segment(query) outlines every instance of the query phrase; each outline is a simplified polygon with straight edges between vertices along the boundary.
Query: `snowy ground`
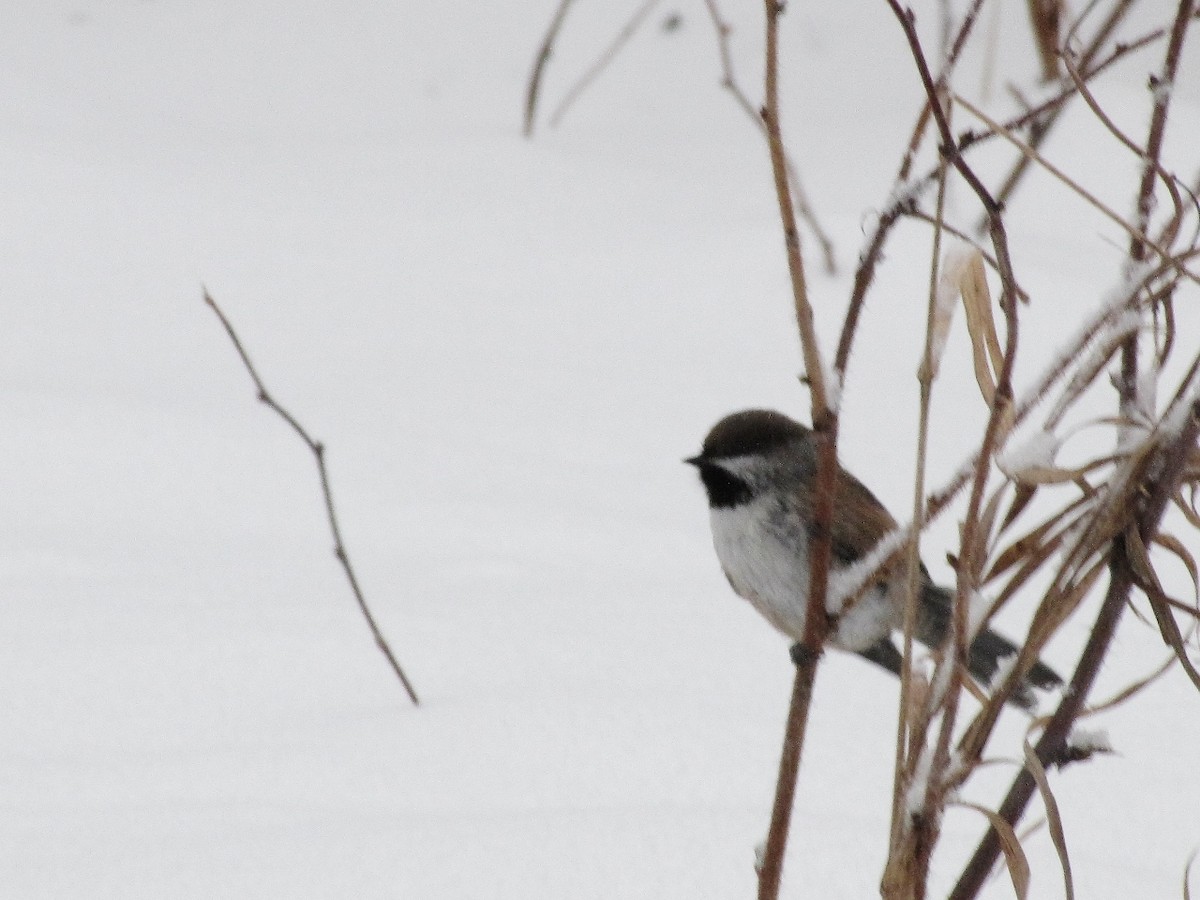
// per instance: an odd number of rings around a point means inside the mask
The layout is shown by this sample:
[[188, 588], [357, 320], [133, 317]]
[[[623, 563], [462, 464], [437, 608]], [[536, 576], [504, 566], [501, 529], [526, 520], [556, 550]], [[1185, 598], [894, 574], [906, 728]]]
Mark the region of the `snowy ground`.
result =
[[[4, 309], [0, 340], [4, 529], [0, 574], [0, 896], [15, 897], [733, 898], [753, 894], [752, 850], [764, 834], [791, 671], [783, 642], [727, 589], [711, 553], [701, 489], [681, 463], [720, 414], [760, 403], [806, 413], [766, 155], [756, 134], [719, 85], [715, 45], [701, 3], [666, 5], [560, 127], [527, 142], [518, 134], [525, 76], [553, 3], [457, 4], [13, 0], [0, 35], [0, 181]], [[900, 34], [884, 4], [863, 2], [793, 5], [786, 33], [789, 133], [814, 199], [838, 242], [843, 275], [812, 277], [824, 332], [836, 329], [863, 223], [885, 196], [919, 99]], [[1056, 777], [1081, 898], [1178, 897], [1183, 864], [1200, 839], [1196, 695], [1178, 673], [1104, 721], [1120, 754]], [[873, 896], [885, 845], [896, 686], [866, 663], [833, 655], [821, 669], [788, 870], [793, 896]], [[913, 227], [897, 236], [869, 307], [844, 403], [843, 458], [898, 511], [908, 504], [927, 233]], [[1027, 378], [1073, 316], [1116, 279], [1123, 239], [1047, 183], [1033, 182], [1013, 209], [1015, 252], [1033, 290]], [[232, 316], [273, 392], [326, 442], [346, 538], [366, 591], [425, 704], [411, 710], [372, 645], [333, 560], [310, 456], [263, 407], [201, 297], [202, 281]], [[981, 414], [959, 334], [937, 409], [934, 482], [958, 464]], [[547, 77], [548, 110], [636, 4], [579, 4]], [[1127, 210], [1133, 164], [1083, 127], [1051, 150]], [[1106, 82], [1107, 97], [1140, 134], [1155, 51]], [[1164, 657], [1160, 641], [1130, 621], [1101, 692]], [[1167, 156], [1200, 145], [1200, 80], [1190, 53]], [[936, 882], [944, 888], [982, 825], [964, 812], [950, 816]], [[758, 18], [753, 6], [739, 17], [734, 49], [748, 88], [757, 93]], [[1031, 840], [1037, 897], [1062, 895], [1045, 834]], [[1006, 76], [1028, 74], [1016, 8], [1000, 35]], [[955, 536], [949, 516], [925, 544], [935, 572]], [[1004, 769], [974, 791], [992, 799], [1011, 773]], [[859, 76], [863, 59], [892, 76]]]

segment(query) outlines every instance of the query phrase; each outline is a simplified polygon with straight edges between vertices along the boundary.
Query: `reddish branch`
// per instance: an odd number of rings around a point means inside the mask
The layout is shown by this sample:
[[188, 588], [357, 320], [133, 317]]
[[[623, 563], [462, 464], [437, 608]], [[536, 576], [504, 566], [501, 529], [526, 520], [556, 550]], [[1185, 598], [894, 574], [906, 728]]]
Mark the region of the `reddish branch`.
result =
[[795, 311], [812, 401], [812, 417], [818, 455], [816, 496], [810, 548], [810, 580], [804, 637], [800, 645], [771, 822], [759, 876], [758, 900], [774, 900], [778, 897], [784, 855], [813, 686], [829, 623], [825, 607], [828, 573], [832, 554], [831, 529], [836, 458], [837, 420], [836, 405], [830, 403], [830, 387], [819, 351], [812, 308], [809, 301], [799, 237], [787, 174], [786, 160], [779, 119], [778, 84], [778, 25], [783, 6], [776, 0], [765, 0], [766, 26], [763, 122], [766, 132], [793, 293]]
[[313, 454], [318, 468], [324, 505], [334, 542], [334, 553], [346, 576], [360, 611], [368, 625], [377, 646], [384, 656], [414, 705], [419, 705], [419, 700], [410, 682], [382, 633], [366, 601], [355, 574], [342, 538], [335, 509], [325, 458], [325, 446], [312, 437], [296, 418], [270, 395], [230, 321], [206, 290], [203, 300], [215, 313], [232, 342], [237, 353], [255, 385], [258, 400], [277, 413], [301, 439]]

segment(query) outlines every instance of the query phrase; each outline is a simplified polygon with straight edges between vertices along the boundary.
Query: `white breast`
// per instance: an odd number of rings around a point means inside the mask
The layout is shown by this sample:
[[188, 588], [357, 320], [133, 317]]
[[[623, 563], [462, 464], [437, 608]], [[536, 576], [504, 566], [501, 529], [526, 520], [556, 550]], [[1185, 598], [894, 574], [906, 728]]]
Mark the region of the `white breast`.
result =
[[[772, 625], [790, 639], [799, 641], [803, 637], [810, 577], [807, 530], [790, 514], [768, 498], [760, 497], [736, 507], [710, 509], [710, 519], [716, 553], [734, 590], [751, 604]], [[871, 590], [840, 618], [836, 633], [829, 638], [831, 644], [850, 651], [861, 651], [870, 647], [897, 627], [899, 606], [881, 590]]]
[[746, 600], [777, 629], [793, 640], [799, 640], [803, 636], [809, 581], [809, 568], [806, 536], [801, 530], [798, 541], [788, 540], [780, 531], [787, 530], [778, 509], [771, 509], [768, 499], [760, 498], [733, 508], [712, 508], [710, 514], [714, 545], [718, 558], [735, 591]]

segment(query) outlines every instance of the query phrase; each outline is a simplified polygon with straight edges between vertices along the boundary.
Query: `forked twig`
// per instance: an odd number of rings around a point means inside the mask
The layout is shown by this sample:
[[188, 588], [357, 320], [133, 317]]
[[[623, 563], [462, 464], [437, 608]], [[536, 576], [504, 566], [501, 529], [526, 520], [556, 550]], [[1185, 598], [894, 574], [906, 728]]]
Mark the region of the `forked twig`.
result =
[[334, 541], [334, 553], [346, 576], [358, 606], [371, 631], [377, 646], [384, 655], [414, 705], [419, 705], [419, 700], [410, 682], [379, 628], [359, 585], [342, 538], [335, 510], [325, 459], [325, 446], [312, 437], [290, 412], [279, 404], [267, 390], [230, 321], [206, 289], [203, 300], [213, 311], [231, 340], [244, 366], [256, 387], [258, 400], [279, 415], [307, 446], [316, 460], [327, 518]]
[[[1080, 56], [1079, 68], [1090, 78], [1093, 73], [1092, 61], [1119, 26], [1137, 0], [1118, 0], [1103, 23], [1099, 27]], [[1039, 115], [1030, 122], [1029, 145], [1035, 149], [1039, 148], [1049, 135], [1065, 108], [1065, 104], [1057, 104], [1045, 110], [1045, 116]], [[1032, 163], [1028, 156], [1022, 155], [1016, 162], [996, 194], [996, 200], [1005, 206]], [[1070, 44], [1076, 31], [1090, 10], [1090, 4], [1081, 16], [1069, 30], [1065, 43]], [[981, 229], [987, 225], [986, 220], [980, 223]]]
[[[760, 113], [738, 82], [734, 73], [730, 43], [731, 26], [724, 18], [716, 4], [716, 0], [704, 0], [716, 34], [719, 58], [722, 71], [721, 86], [729, 91], [738, 106], [751, 120], [763, 135], [767, 137], [765, 125]], [[821, 249], [825, 270], [828, 275], [837, 275], [836, 254], [832, 240], [819, 221], [801, 181], [797, 169], [785, 147], [785, 164], [797, 213], [809, 226]]]
[[[1149, 248], [1167, 264], [1178, 268], [1182, 275], [1195, 282], [1200, 283], [1200, 277], [1179, 263], [1178, 258], [1150, 237], [1140, 228], [1130, 223], [1098, 199], [1093, 194], [1040, 154], [1032, 147], [1019, 139], [1007, 129], [965, 98], [955, 94], [954, 101], [987, 125], [992, 131], [1010, 142], [1052, 176], [1119, 227], [1128, 233], [1135, 246]], [[1151, 184], [1156, 173], [1151, 166]]]

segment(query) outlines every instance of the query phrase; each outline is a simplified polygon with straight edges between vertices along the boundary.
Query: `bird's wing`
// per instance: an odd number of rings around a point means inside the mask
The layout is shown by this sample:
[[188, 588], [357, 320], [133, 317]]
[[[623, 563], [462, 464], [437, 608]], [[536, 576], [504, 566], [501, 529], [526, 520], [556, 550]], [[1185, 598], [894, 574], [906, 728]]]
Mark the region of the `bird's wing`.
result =
[[[879, 500], [865, 485], [839, 465], [835, 502], [835, 513], [831, 529], [832, 551], [836, 560], [845, 563], [854, 562], [873, 549], [878, 542], [897, 527], [897, 523]], [[814, 518], [816, 475], [815, 471], [806, 478], [805, 489], [797, 492], [794, 497], [801, 521], [811, 522]]]
[[839, 473], [835, 506], [840, 514], [835, 516], [832, 530], [833, 550], [837, 557], [847, 562], [856, 560], [872, 550], [879, 541], [897, 527], [896, 521], [870, 490], [857, 479], [843, 469]]

